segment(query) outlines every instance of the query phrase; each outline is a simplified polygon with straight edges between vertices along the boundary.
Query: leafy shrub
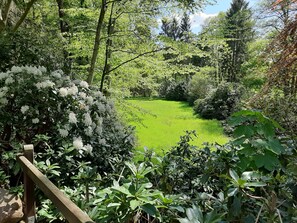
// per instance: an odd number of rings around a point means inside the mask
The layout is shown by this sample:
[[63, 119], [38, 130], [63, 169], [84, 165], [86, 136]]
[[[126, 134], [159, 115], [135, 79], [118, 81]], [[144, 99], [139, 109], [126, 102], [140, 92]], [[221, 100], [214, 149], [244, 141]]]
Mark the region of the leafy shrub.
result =
[[285, 130], [286, 133], [291, 136], [296, 137], [297, 135], [297, 98], [293, 95], [285, 95], [281, 93], [278, 91], [272, 91], [272, 92], [268, 94], [263, 97], [262, 96], [257, 98], [256, 99], [252, 105], [257, 108], [262, 110], [264, 112], [263, 113], [277, 121]]
[[204, 99], [211, 91], [213, 87], [210, 79], [208, 78], [210, 77], [199, 75], [194, 75], [189, 83], [188, 91], [188, 95], [187, 99], [190, 105], [193, 105], [195, 100], [200, 99]]
[[194, 109], [195, 113], [199, 114], [202, 118], [223, 120], [229, 117], [232, 113], [238, 109], [239, 104], [242, 93], [242, 88], [238, 86], [234, 85], [230, 83], [222, 83], [208, 96], [204, 99], [199, 99], [195, 101], [194, 105]]
[[[157, 169], [155, 174], [150, 176], [151, 181], [166, 194], [183, 194], [188, 197], [188, 205], [194, 204], [197, 208], [195, 216], [189, 214], [194, 211], [194, 207], [178, 220], [185, 222], [207, 216], [215, 216], [227, 222], [254, 222], [258, 221], [271, 222], [293, 222], [297, 219], [294, 218], [296, 201], [292, 199], [296, 193], [296, 175], [293, 167], [296, 163], [296, 149], [288, 149], [277, 137], [275, 133], [279, 125], [272, 120], [255, 111], [241, 111], [234, 115], [230, 121], [234, 128], [234, 140], [224, 145], [206, 145], [202, 148], [198, 148], [189, 144], [194, 132], [188, 132], [183, 136], [177, 146], [165, 154], [164, 158], [154, 158], [152, 154], [148, 154], [146, 162]], [[216, 209], [216, 213], [211, 212]]]
[[[133, 144], [133, 137], [131, 129], [124, 126], [119, 120], [116, 115], [113, 103], [105, 98], [97, 88], [91, 87], [84, 81], [73, 81], [68, 77], [63, 76], [61, 71], [48, 72], [44, 67], [34, 67], [27, 66], [23, 67], [14, 67], [5, 73], [0, 73], [0, 118], [1, 156], [13, 149], [16, 154], [21, 147], [16, 145], [32, 143], [35, 142], [35, 149], [38, 154], [40, 159], [44, 161], [50, 159], [51, 163], [55, 163], [71, 165], [71, 156], [77, 156], [78, 161], [90, 161], [94, 167], [97, 167], [100, 173], [111, 171], [113, 159], [121, 159], [126, 160], [130, 157]], [[65, 152], [70, 150], [66, 160], [61, 159], [57, 154], [46, 154], [47, 148], [56, 153], [61, 146]], [[7, 171], [6, 164], [2, 162], [1, 165]], [[65, 167], [66, 173], [61, 173], [66, 176], [69, 170]], [[47, 139], [38, 137], [41, 135], [47, 136]]]
[[188, 85], [186, 81], [182, 81], [180, 82], [171, 82], [171, 83], [168, 87], [166, 91], [165, 97], [167, 100], [182, 101], [186, 101], [187, 99], [187, 91]]

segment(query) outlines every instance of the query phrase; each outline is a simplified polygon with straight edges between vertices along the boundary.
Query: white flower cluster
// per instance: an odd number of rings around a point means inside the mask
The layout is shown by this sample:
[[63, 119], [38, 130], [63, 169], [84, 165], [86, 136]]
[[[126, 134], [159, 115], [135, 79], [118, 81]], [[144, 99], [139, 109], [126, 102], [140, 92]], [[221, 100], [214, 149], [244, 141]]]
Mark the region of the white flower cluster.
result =
[[74, 83], [72, 86], [67, 88], [63, 87], [62, 86], [59, 90], [59, 94], [63, 97], [66, 97], [68, 95], [76, 95], [78, 92], [78, 88]]
[[48, 87], [52, 88], [55, 84], [55, 83], [49, 80], [47, 80], [45, 81], [36, 83], [35, 86], [39, 89], [50, 88]]
[[29, 109], [29, 106], [27, 105], [25, 105], [21, 107], [21, 111], [24, 115]]
[[[103, 147], [108, 148], [114, 148], [108, 143], [115, 143], [118, 139], [127, 138], [123, 136], [121, 125], [114, 114], [114, 106], [104, 97], [100, 91], [93, 91], [85, 81], [71, 81], [69, 77], [65, 77], [61, 71], [47, 72], [46, 68], [42, 67], [22, 66], [24, 67], [14, 67], [9, 71], [5, 73], [0, 73], [0, 107], [5, 106], [9, 100], [14, 100], [14, 106], [19, 108], [19, 112], [15, 115], [20, 115], [27, 128], [35, 126], [50, 124], [48, 131], [52, 132], [56, 130], [60, 139], [67, 143], [71, 142], [80, 154], [95, 154], [95, 151]], [[46, 94], [36, 94], [36, 89], [39, 92], [46, 92]], [[0, 108], [0, 119], [1, 121], [2, 110]], [[50, 90], [53, 94], [47, 94]], [[35, 104], [41, 102], [44, 104]]]

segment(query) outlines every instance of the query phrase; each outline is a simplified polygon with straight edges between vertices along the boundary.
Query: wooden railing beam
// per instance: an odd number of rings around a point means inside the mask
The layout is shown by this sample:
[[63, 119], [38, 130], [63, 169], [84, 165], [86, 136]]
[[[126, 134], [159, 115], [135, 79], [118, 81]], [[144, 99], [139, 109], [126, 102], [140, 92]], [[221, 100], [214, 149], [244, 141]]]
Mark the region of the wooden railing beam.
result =
[[44, 175], [24, 156], [20, 155], [18, 159], [24, 172], [31, 178], [38, 188], [40, 188], [44, 193], [54, 204], [64, 216], [70, 223], [94, 223], [89, 217], [89, 216], [80, 209], [68, 198]]
[[[34, 189], [35, 187], [34, 183], [26, 173], [24, 173], [24, 199], [25, 205], [24, 210], [25, 222], [28, 223], [35, 223], [36, 216], [34, 215], [36, 214], [35, 209], [35, 204]], [[33, 163], [34, 158], [34, 152], [33, 145], [25, 145], [24, 148], [24, 155], [27, 159], [29, 162]]]

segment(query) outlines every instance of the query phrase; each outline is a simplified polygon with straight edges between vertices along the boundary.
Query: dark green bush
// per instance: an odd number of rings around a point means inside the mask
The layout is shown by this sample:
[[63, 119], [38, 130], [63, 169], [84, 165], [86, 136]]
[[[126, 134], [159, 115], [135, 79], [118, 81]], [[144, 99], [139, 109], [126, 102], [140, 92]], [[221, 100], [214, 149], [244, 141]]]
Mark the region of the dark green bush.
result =
[[188, 101], [190, 105], [194, 105], [194, 102], [198, 99], [203, 99], [210, 93], [213, 88], [213, 82], [206, 74], [202, 73], [198, 73], [192, 77], [189, 83], [187, 95], [187, 101]]
[[187, 99], [187, 91], [188, 85], [186, 81], [182, 81], [180, 82], [171, 82], [171, 83], [168, 87], [166, 92], [165, 97], [167, 100], [182, 101], [186, 101]]
[[211, 94], [204, 99], [199, 99], [195, 101], [194, 105], [194, 109], [195, 113], [199, 114], [202, 118], [223, 120], [229, 117], [232, 113], [238, 109], [239, 104], [243, 89], [243, 88], [237, 85], [230, 83], [221, 83]]

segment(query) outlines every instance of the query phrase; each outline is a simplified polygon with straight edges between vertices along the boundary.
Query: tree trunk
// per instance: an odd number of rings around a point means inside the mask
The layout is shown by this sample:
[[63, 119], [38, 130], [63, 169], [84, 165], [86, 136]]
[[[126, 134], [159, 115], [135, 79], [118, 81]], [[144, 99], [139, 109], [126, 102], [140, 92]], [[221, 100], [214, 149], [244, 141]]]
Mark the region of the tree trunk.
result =
[[96, 30], [96, 35], [95, 40], [94, 47], [92, 55], [91, 62], [88, 75], [87, 82], [91, 85], [93, 81], [94, 77], [94, 72], [96, 61], [98, 54], [100, 43], [101, 32], [103, 24], [103, 22], [107, 8], [107, 2], [106, 0], [102, 0], [100, 13]]
[[[63, 37], [67, 37], [67, 36], [69, 33], [70, 29], [69, 25], [65, 20], [64, 4], [64, 0], [56, 0], [58, 7], [58, 11], [60, 27], [60, 30]], [[65, 74], [70, 75], [71, 71], [72, 64], [72, 60], [69, 58], [70, 54], [64, 47], [63, 51], [64, 61], [64, 67], [63, 72], [64, 70]]]
[[113, 17], [113, 11], [115, 2], [113, 2], [111, 8], [111, 9], [108, 26], [107, 35], [106, 47], [105, 56], [105, 60], [104, 67], [101, 79], [100, 87], [100, 91], [103, 92], [104, 83], [105, 79], [110, 71], [110, 66], [109, 61], [111, 58], [112, 50], [111, 52], [112, 42], [112, 34], [114, 33], [115, 21], [116, 21]]
[[25, 11], [20, 18], [13, 29], [13, 32], [16, 32], [17, 30], [24, 21], [33, 5], [37, 0], [31, 0], [31, 1], [27, 3], [27, 7], [26, 7]]
[[7, 1], [6, 5], [1, 6], [4, 8], [3, 13], [2, 15], [2, 11], [0, 8], [0, 32], [4, 30], [6, 27], [9, 13], [11, 9], [12, 3], [13, 1], [12, 0], [8, 0], [8, 3]]

